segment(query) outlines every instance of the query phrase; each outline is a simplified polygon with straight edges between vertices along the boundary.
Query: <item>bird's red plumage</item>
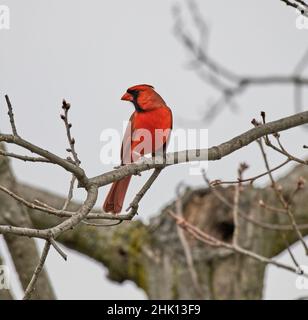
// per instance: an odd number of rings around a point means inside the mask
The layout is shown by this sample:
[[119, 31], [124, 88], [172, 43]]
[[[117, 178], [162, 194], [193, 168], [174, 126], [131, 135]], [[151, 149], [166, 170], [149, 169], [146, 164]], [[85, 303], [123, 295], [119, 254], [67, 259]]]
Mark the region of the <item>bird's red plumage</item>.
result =
[[[159, 152], [163, 151], [168, 142], [170, 136], [170, 132], [172, 128], [172, 112], [158, 93], [155, 92], [153, 87], [148, 85], [138, 85], [128, 89], [126, 93], [123, 95], [122, 100], [131, 101], [135, 106], [135, 112], [131, 115], [129, 124], [124, 136], [121, 151], [121, 159], [122, 165], [136, 161], [141, 156], [145, 154]], [[104, 203], [103, 208], [105, 212], [119, 213], [122, 209], [124, 200], [131, 177], [130, 176], [113, 183]], [[149, 134], [150, 139], [146, 139]]]

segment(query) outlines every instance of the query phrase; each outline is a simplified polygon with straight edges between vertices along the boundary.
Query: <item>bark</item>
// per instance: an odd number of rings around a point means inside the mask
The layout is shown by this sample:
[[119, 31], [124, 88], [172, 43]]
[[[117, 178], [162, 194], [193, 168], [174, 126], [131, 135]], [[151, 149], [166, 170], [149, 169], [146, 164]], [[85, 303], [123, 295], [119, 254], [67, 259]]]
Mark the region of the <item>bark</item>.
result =
[[[115, 281], [120, 282], [131, 280], [144, 290], [150, 299], [197, 299], [201, 297], [194, 286], [174, 222], [166, 213], [166, 209], [175, 207], [173, 202], [147, 224], [138, 221], [124, 222], [118, 226], [106, 228], [100, 228], [92, 227], [81, 224], [76, 228], [61, 235], [57, 240], [67, 246], [103, 263], [109, 269], [109, 278]], [[262, 299], [265, 265], [251, 258], [230, 252], [224, 249], [211, 248], [186, 235], [191, 249], [195, 267], [202, 292], [202, 299]], [[190, 222], [220, 239], [231, 241], [234, 227], [231, 209], [220, 202], [210, 190], [202, 188], [197, 190], [187, 189], [182, 199], [184, 217]], [[285, 242], [280, 232], [265, 229], [248, 222], [240, 217], [239, 245], [267, 257], [273, 257], [285, 249]], [[240, 207], [250, 218], [260, 221], [277, 224], [290, 224], [287, 214], [278, 214], [267, 212], [258, 206], [258, 201], [262, 199], [273, 206], [279, 206], [274, 193], [270, 188], [258, 189], [250, 187], [240, 197]], [[54, 194], [37, 189], [27, 185], [19, 184], [16, 192], [30, 200], [38, 199], [59, 208], [65, 199]], [[284, 178], [279, 181], [287, 197], [296, 187], [298, 176], [308, 179], [308, 169], [302, 166], [295, 168]], [[306, 211], [308, 195], [308, 187], [297, 194], [293, 205], [296, 209], [294, 213], [298, 223], [308, 223], [308, 215]], [[58, 218], [29, 209], [29, 213], [35, 227], [46, 228], [56, 223]], [[232, 202], [234, 187], [220, 188], [220, 192]], [[289, 231], [284, 234], [291, 244], [298, 239], [293, 231]], [[69, 209], [73, 210], [78, 207], [78, 203], [72, 203]], [[308, 233], [307, 229], [301, 231], [304, 235]]]
[[[8, 234], [3, 236], [6, 242], [20, 280], [23, 288], [25, 289], [30, 281], [33, 273], [39, 261], [39, 255], [35, 241], [32, 239]], [[9, 196], [3, 193], [0, 193], [0, 224], [10, 224], [16, 226], [31, 227], [32, 223], [27, 211], [25, 208]], [[35, 290], [32, 296], [33, 299], [55, 299], [54, 293], [49, 280], [47, 274], [43, 271], [36, 285]], [[4, 186], [11, 190], [16, 190], [17, 186], [17, 183], [12, 173], [8, 159], [4, 157], [0, 156], [0, 185]], [[3, 147], [0, 143], [0, 148], [4, 148]]]
[[[9, 289], [1, 289], [1, 286], [0, 288], [0, 301], [3, 300], [12, 300], [13, 298]], [[0, 265], [3, 265], [4, 263], [3, 259], [2, 258], [0, 254]]]

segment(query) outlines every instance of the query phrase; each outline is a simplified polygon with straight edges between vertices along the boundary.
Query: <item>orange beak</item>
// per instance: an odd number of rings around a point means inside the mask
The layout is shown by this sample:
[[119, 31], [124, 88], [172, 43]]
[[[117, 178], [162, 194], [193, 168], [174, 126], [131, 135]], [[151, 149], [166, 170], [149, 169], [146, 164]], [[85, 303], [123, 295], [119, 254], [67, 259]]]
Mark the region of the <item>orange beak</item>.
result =
[[129, 101], [133, 101], [133, 99], [132, 95], [126, 92], [121, 98], [121, 100]]

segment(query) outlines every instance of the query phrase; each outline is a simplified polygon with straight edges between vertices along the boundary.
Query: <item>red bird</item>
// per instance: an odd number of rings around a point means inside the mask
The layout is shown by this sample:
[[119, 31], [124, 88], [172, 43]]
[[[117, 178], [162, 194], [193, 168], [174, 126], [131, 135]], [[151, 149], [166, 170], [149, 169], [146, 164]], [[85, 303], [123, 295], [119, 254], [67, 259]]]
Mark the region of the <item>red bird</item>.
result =
[[[172, 112], [160, 95], [154, 91], [154, 86], [143, 84], [130, 87], [120, 100], [130, 101], [134, 104], [135, 110], [131, 117], [123, 139], [121, 151], [121, 166], [135, 161], [143, 155], [151, 153], [165, 152], [172, 127]], [[129, 176], [113, 183], [103, 205], [103, 211], [108, 212], [117, 213], [121, 212], [125, 196], [127, 191], [131, 176]]]

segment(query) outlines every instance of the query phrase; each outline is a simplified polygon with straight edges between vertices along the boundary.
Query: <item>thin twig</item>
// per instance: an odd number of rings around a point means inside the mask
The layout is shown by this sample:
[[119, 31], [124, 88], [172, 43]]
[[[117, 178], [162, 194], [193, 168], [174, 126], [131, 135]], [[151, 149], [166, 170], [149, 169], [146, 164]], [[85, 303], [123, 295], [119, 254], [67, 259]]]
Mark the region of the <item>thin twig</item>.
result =
[[13, 110], [12, 105], [11, 103], [8, 95], [5, 95], [5, 97], [8, 109], [8, 113], [10, 121], [12, 132], [14, 136], [18, 136], [16, 127], [15, 123]]
[[[214, 102], [206, 106], [207, 111], [202, 120], [209, 121], [213, 121], [216, 116], [228, 105], [232, 107], [234, 104], [234, 99], [241, 94], [251, 86], [257, 86], [280, 85], [285, 84], [294, 85], [296, 89], [308, 86], [308, 79], [302, 76], [298, 66], [294, 69], [293, 73], [286, 75], [282, 74], [265, 76], [241, 75], [224, 66], [214, 57], [209, 54], [208, 49], [208, 28], [205, 20], [200, 13], [200, 9], [195, 1], [189, 0], [189, 12], [199, 37], [201, 41], [195, 40], [188, 30], [185, 25], [181, 7], [177, 5], [174, 11], [174, 28], [175, 34], [182, 44], [189, 52], [192, 56], [192, 61], [190, 64], [202, 81], [219, 91], [219, 95]], [[307, 5], [304, 5], [302, 0], [293, 0], [297, 2], [286, 0], [280, 0], [297, 9], [304, 16], [308, 15]], [[295, 101], [295, 108], [301, 106]]]
[[70, 203], [71, 199], [72, 201], [73, 195], [74, 186], [76, 179], [76, 178], [73, 174], [70, 182], [70, 183], [68, 195], [62, 208], [62, 211], [66, 211], [67, 208]]
[[0, 155], [3, 156], [10, 157], [25, 161], [32, 162], [38, 162], [49, 163], [51, 162], [47, 159], [42, 157], [34, 157], [19, 155], [14, 153], [8, 152], [7, 152], [0, 150]]
[[143, 186], [140, 190], [136, 195], [133, 200], [130, 204], [126, 211], [131, 211], [127, 214], [132, 217], [136, 214], [138, 214], [139, 203], [143, 197], [149, 189], [153, 184], [161, 172], [162, 170], [162, 168], [156, 168], [150, 177]]
[[30, 299], [32, 293], [35, 288], [35, 285], [38, 279], [39, 275], [42, 270], [47, 257], [48, 253], [49, 252], [51, 243], [47, 240], [45, 243], [45, 245], [40, 259], [38, 264], [26, 289], [25, 292], [23, 299], [23, 300], [27, 300]]
[[[298, 273], [298, 269], [280, 262], [265, 257], [257, 254], [253, 252], [232, 244], [227, 243], [220, 240], [202, 231], [185, 220], [180, 218], [176, 215], [170, 211], [168, 211], [168, 214], [177, 221], [177, 222], [182, 228], [186, 230], [196, 238], [201, 241], [211, 246], [218, 247], [222, 247], [252, 258], [266, 264], [271, 264], [284, 269], [290, 271], [294, 273]], [[305, 274], [303, 275], [307, 277], [308, 275]]]
[[54, 248], [60, 255], [66, 262], [67, 260], [67, 254], [65, 254], [63, 250], [59, 247], [55, 240], [51, 237], [49, 240], [50, 243]]
[[[69, 143], [70, 148], [67, 149], [68, 152], [72, 154], [73, 158], [73, 162], [79, 167], [81, 163], [75, 148], [75, 140], [72, 136], [71, 131], [72, 125], [69, 121], [68, 115], [71, 105], [64, 100], [63, 99], [62, 106], [63, 111], [64, 109], [64, 114], [61, 114], [61, 118], [63, 121], [65, 125], [67, 138]], [[65, 211], [73, 197], [73, 194], [74, 186], [76, 179], [76, 177], [73, 173], [72, 176], [70, 183], [68, 195], [66, 200], [62, 208], [63, 211]], [[71, 160], [70, 156], [66, 159]]]
[[[293, 226], [288, 224], [289, 225], [283, 224], [272, 224], [260, 221], [258, 221], [250, 217], [249, 216], [249, 215], [244, 212], [239, 208], [238, 211], [240, 217], [253, 224], [262, 228], [274, 231], [289, 231], [294, 230]], [[233, 204], [226, 198], [214, 187], [210, 185], [210, 182], [206, 175], [205, 171], [203, 170], [202, 169], [203, 178], [207, 185], [218, 199], [228, 207], [233, 210]], [[308, 224], [302, 224], [297, 226], [300, 230], [304, 230], [308, 229]], [[286, 211], [283, 212], [286, 213]]]
[[290, 245], [284, 233], [282, 233], [282, 236], [285, 242], [287, 250], [295, 266], [297, 267], [299, 275], [300, 274], [304, 273], [303, 272], [300, 266], [295, 257], [290, 248]]
[[259, 206], [267, 210], [268, 211], [276, 213], [282, 213], [286, 214], [287, 213], [286, 209], [282, 208], [278, 208], [273, 206], [271, 206], [267, 204], [262, 200], [259, 201]]
[[288, 152], [286, 150], [282, 145], [278, 134], [275, 134], [275, 137], [278, 143], [280, 148], [276, 147], [268, 138], [266, 139], [265, 140], [266, 145], [270, 147], [274, 150], [285, 156], [290, 160], [297, 162], [297, 163], [307, 165], [308, 163], [308, 161], [307, 160], [303, 160], [293, 155], [292, 155]]
[[305, 10], [307, 10], [308, 8], [307, 4], [304, 1], [300, 0], [294, 0], [294, 2], [289, 0], [279, 0], [283, 2], [288, 6], [290, 6], [294, 8], [299, 11], [302, 15], [305, 15]]
[[[209, 183], [213, 186], [215, 186], [225, 184], [236, 184], [241, 183], [250, 182], [251, 184], [258, 179], [267, 175], [268, 175], [268, 172], [264, 172], [264, 173], [257, 175], [253, 177], [242, 179], [235, 180], [231, 181], [228, 181], [214, 180]], [[288, 159], [284, 161], [284, 162], [277, 166], [270, 170], [273, 172], [281, 168], [291, 161], [292, 160]]]
[[64, 114], [61, 114], [61, 118], [63, 121], [65, 125], [66, 131], [67, 136], [70, 147], [71, 148], [66, 150], [71, 153], [73, 157], [74, 162], [78, 167], [81, 163], [81, 162], [78, 157], [78, 155], [75, 149], [75, 139], [72, 137], [71, 132], [72, 125], [69, 121], [68, 117], [68, 113], [70, 109], [71, 105], [64, 100], [63, 99], [62, 108], [64, 110]]
[[82, 221], [82, 223], [90, 226], [99, 227], [106, 227], [115, 226], [120, 224], [124, 221], [122, 220], [120, 220], [114, 223], [106, 224], [92, 222]]
[[305, 241], [299, 228], [298, 227], [293, 213], [288, 202], [286, 200], [282, 193], [282, 190], [278, 188], [277, 184], [276, 183], [270, 170], [269, 161], [268, 163], [267, 155], [265, 152], [261, 139], [257, 140], [257, 141], [260, 148], [269, 177], [271, 181], [273, 190], [274, 190], [278, 200], [279, 200], [285, 210], [286, 210], [293, 228], [304, 248], [306, 255], [308, 255], [308, 247]]

